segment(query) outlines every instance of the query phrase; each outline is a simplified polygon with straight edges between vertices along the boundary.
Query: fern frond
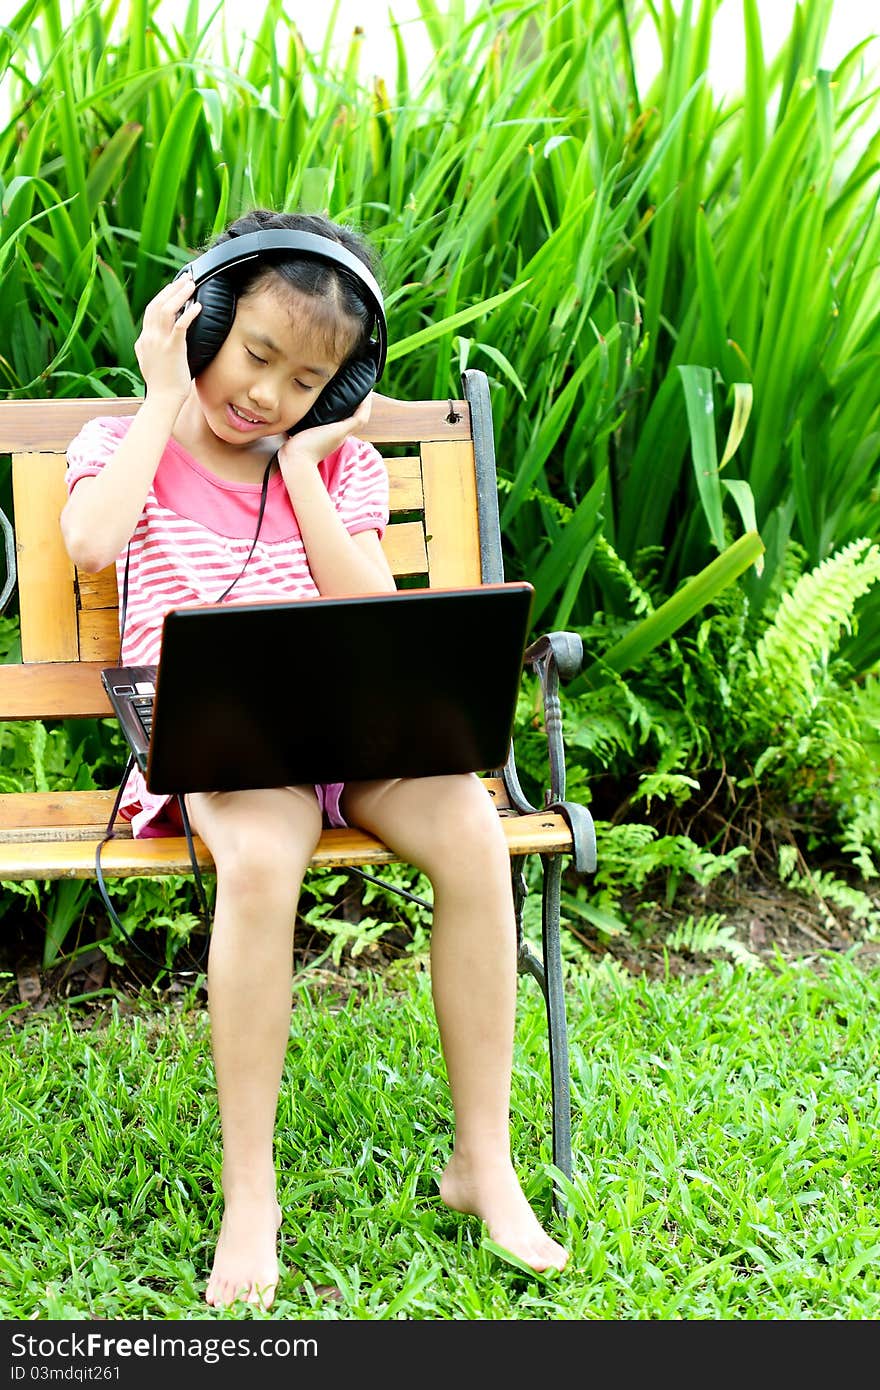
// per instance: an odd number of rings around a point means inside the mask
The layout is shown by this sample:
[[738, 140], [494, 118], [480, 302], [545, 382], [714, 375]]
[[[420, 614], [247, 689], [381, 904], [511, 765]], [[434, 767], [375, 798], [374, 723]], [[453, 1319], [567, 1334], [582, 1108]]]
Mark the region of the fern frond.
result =
[[737, 872], [739, 860], [750, 853], [747, 846], [740, 845], [719, 853], [703, 849], [687, 835], [658, 835], [654, 827], [633, 822], [613, 824], [597, 820], [598, 866], [593, 882], [596, 886], [613, 888], [616, 882], [640, 889], [652, 876], [669, 873], [688, 877], [700, 886], [706, 886], [722, 875]]
[[700, 786], [699, 780], [684, 774], [658, 771], [640, 776], [638, 786], [632, 797], [632, 804], [644, 800], [646, 809], [650, 812], [652, 799], [656, 798], [662, 801], [669, 798], [678, 806], [690, 799], [695, 790], [699, 792]]
[[678, 709], [671, 709], [659, 700], [640, 694], [619, 675], [614, 674], [612, 682], [601, 690], [569, 701], [562, 695], [566, 747], [587, 756], [593, 771], [606, 773], [612, 770], [613, 759], [620, 756], [632, 759], [640, 749], [640, 757], [644, 758], [648, 749], [656, 752], [656, 770], [662, 774], [677, 771], [693, 758], [700, 746], [701, 728], [693, 723], [686, 703], [681, 702]]
[[880, 577], [880, 548], [864, 537], [851, 543], [799, 578], [792, 590], [782, 596], [777, 613], [747, 658], [747, 679], [753, 691], [760, 687], [762, 702], [784, 717], [794, 701], [795, 705], [811, 704], [816, 682], [826, 674], [830, 657], [844, 633], [852, 630], [856, 603]]
[[600, 533], [597, 538], [592, 562], [606, 578], [618, 584], [624, 591], [634, 615], [639, 616], [653, 612], [655, 605], [649, 593], [641, 586], [633, 573], [604, 536]]
[[748, 970], [762, 969], [762, 961], [737, 939], [733, 927], [725, 922], [724, 915], [713, 913], [695, 919], [691, 914], [667, 936], [664, 944], [669, 950], [676, 951], [684, 950], [695, 955], [709, 955], [720, 950], [743, 965]]
[[797, 857], [788, 846], [789, 854], [779, 856], [779, 872], [781, 880], [788, 886], [816, 900], [828, 925], [836, 925], [829, 904], [848, 914], [854, 923], [864, 926], [867, 933], [873, 936], [880, 932], [880, 905], [861, 889], [850, 885], [832, 872], [820, 870], [802, 873], [795, 867]]

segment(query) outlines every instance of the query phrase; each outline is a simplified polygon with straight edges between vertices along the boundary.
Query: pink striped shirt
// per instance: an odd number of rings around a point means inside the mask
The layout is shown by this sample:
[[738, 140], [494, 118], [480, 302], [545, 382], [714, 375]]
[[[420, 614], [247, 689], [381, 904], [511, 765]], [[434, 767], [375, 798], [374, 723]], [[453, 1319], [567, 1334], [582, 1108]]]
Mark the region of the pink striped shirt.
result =
[[[171, 607], [216, 602], [244, 567], [257, 528], [261, 483], [230, 483], [213, 475], [172, 438], [167, 445], [130, 543], [128, 604], [121, 656], [123, 664], [158, 664], [163, 616]], [[270, 479], [260, 536], [251, 559], [226, 602], [256, 602], [317, 596], [299, 528], [283, 479], [278, 472]], [[373, 528], [382, 537], [388, 521], [388, 478], [383, 459], [370, 444], [349, 438], [318, 467], [336, 509], [350, 535]], [[115, 452], [131, 423], [127, 417], [98, 417], [88, 422], [68, 447], [66, 481], [69, 493], [83, 477], [95, 476]], [[169, 798], [149, 794], [138, 770], [130, 779], [119, 813], [131, 819], [135, 835], [160, 831]], [[338, 788], [333, 788], [324, 805], [338, 824]], [[118, 589], [121, 597], [126, 556], [125, 548], [116, 560]]]

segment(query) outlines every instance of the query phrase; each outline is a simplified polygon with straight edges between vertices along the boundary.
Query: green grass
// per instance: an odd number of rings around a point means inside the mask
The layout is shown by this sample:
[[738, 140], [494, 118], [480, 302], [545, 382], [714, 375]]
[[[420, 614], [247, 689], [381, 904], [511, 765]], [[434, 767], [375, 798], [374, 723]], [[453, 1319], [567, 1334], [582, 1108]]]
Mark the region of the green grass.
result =
[[559, 1278], [530, 1275], [498, 1257], [475, 1220], [445, 1210], [435, 1185], [450, 1145], [449, 1101], [437, 1041], [427, 973], [408, 966], [391, 978], [360, 973], [360, 989], [345, 1000], [299, 974], [277, 1132], [286, 1270], [272, 1312], [208, 1309], [201, 1300], [219, 1216], [216, 1188], [219, 1143], [206, 1014], [195, 996], [159, 1014], [153, 1005], [127, 1012], [114, 1002], [102, 1019], [63, 1005], [35, 1017], [7, 1016], [0, 1111], [5, 1216], [0, 1254], [0, 1318], [11, 1319], [585, 1319], [872, 1319], [880, 1315], [878, 1178], [878, 968], [851, 955], [755, 970], [720, 961], [699, 978], [649, 981], [626, 975], [609, 960], [570, 974], [568, 1010], [572, 1053], [575, 1171], [566, 1221], [552, 1215], [546, 1042], [542, 1002], [533, 981], [521, 982], [512, 1110], [515, 1159], [535, 1209], [572, 1251], [569, 1269]]

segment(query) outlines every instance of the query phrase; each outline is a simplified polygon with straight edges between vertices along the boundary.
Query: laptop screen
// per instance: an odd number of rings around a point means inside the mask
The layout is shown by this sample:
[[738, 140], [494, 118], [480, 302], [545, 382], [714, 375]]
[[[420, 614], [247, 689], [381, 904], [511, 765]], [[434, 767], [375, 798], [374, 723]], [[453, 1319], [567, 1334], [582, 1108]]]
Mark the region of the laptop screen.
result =
[[175, 609], [165, 617], [146, 773], [149, 790], [163, 793], [422, 776], [501, 768], [508, 758], [534, 592], [528, 583], [502, 583], [471, 588], [402, 590], [378, 595], [321, 598], [266, 604], [218, 605]]

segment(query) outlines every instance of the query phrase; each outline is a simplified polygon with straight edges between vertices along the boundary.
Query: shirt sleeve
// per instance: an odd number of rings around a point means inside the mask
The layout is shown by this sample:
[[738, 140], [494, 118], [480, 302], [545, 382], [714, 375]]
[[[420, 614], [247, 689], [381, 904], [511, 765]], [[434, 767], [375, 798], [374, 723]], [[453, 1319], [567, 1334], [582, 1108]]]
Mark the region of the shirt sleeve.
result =
[[371, 444], [350, 437], [321, 466], [330, 495], [345, 527], [351, 534], [374, 529], [382, 539], [389, 521], [389, 483], [387, 469], [381, 456]]
[[123, 417], [97, 417], [87, 422], [68, 447], [65, 480], [69, 494], [83, 477], [96, 476], [115, 452], [130, 426], [130, 419]]

